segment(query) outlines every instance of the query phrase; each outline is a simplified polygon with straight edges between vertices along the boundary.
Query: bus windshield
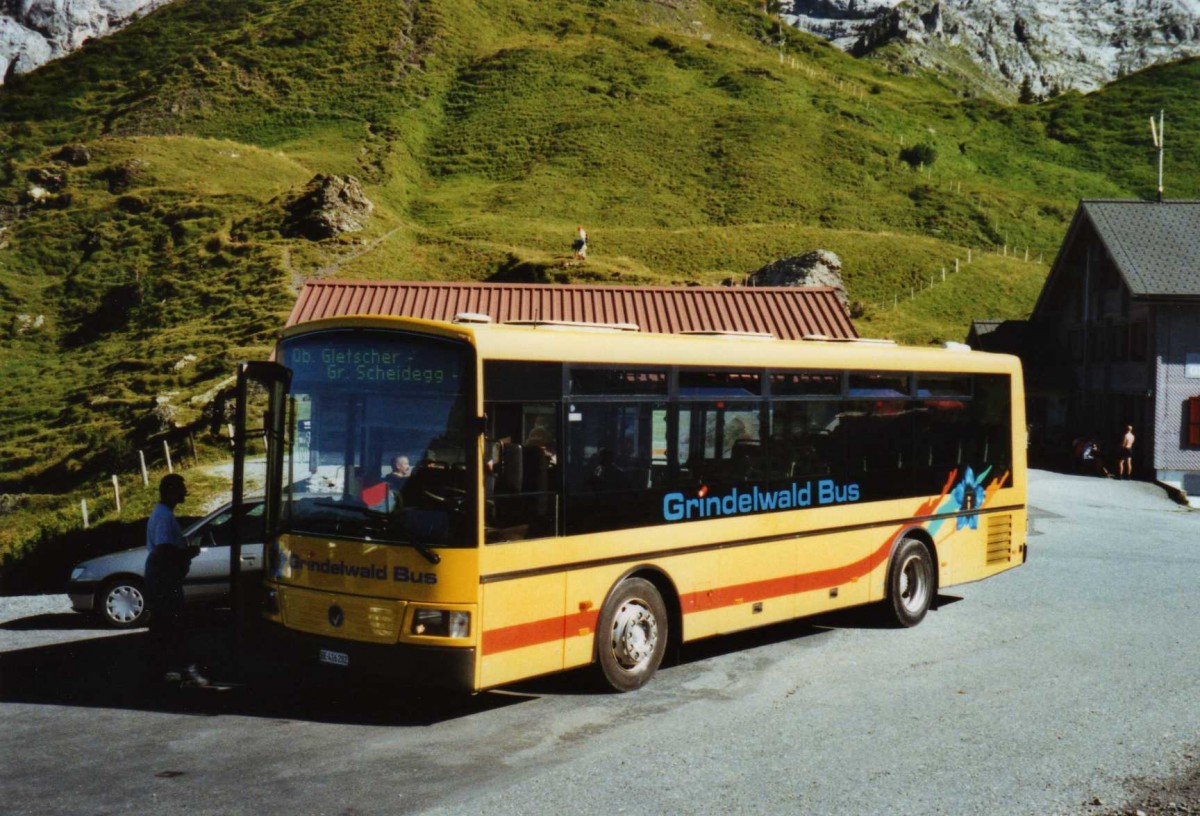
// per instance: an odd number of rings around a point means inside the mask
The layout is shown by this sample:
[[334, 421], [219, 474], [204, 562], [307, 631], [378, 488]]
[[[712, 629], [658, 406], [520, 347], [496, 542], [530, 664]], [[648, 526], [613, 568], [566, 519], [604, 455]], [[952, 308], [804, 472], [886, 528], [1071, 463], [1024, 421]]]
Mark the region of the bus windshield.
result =
[[470, 347], [464, 343], [394, 331], [341, 330], [299, 336], [282, 342], [280, 360], [294, 372], [289, 406], [290, 442], [283, 464], [280, 518], [283, 531], [413, 545], [422, 550], [430, 546], [473, 546], [475, 466], [467, 430], [474, 381]]

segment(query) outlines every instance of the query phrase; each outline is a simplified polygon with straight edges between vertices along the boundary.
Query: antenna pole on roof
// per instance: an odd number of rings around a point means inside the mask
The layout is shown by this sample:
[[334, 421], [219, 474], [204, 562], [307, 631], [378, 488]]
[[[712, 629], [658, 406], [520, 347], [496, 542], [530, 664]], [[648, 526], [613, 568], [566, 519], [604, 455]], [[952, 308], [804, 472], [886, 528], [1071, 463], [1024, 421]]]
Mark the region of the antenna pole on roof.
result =
[[1162, 202], [1164, 198], [1163, 169], [1164, 149], [1163, 150], [1164, 138], [1164, 113], [1161, 109], [1157, 127], [1153, 116], [1150, 117], [1150, 124], [1154, 146], [1158, 149], [1158, 177], [1157, 198], [1158, 202]]

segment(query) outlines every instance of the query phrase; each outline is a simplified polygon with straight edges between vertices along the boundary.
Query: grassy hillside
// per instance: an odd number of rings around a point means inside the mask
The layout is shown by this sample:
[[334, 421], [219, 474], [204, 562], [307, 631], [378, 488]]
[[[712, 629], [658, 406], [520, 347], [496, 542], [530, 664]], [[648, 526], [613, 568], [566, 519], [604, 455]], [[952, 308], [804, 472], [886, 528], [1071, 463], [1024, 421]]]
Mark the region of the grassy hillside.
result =
[[[751, 0], [583, 0], [550, 4], [533, 0], [179, 0], [118, 33], [0, 88], [0, 423], [0, 494], [32, 494], [24, 508], [97, 489], [109, 473], [134, 471], [136, 452], [196, 434], [202, 458], [222, 451], [204, 432], [223, 420], [212, 399], [238, 359], [264, 356], [300, 282], [311, 276], [423, 279], [535, 279], [639, 283], [714, 283], [818, 246], [840, 253], [865, 330], [915, 342], [962, 338], [971, 317], [1019, 316], [1029, 309], [1047, 266], [999, 259], [972, 264], [954, 279], [885, 309], [957, 258], [1007, 244], [1052, 258], [1078, 197], [1148, 195], [1155, 184], [1143, 132], [1150, 108], [1167, 107], [1174, 196], [1194, 195], [1197, 177], [1182, 127], [1198, 114], [1187, 92], [1200, 68], [1193, 62], [1145, 72], [1091, 97], [1069, 96], [1036, 108], [961, 98], [938, 82], [887, 73], [787, 27], [782, 61], [778, 26]], [[364, 231], [317, 243], [288, 234], [285, 207], [316, 173], [356, 175], [376, 207]], [[53, 531], [41, 509], [10, 513], [0, 535], [0, 552]], [[583, 267], [564, 264], [576, 223], [588, 226], [593, 254]], [[901, 157], [917, 145], [934, 161], [916, 168]]]

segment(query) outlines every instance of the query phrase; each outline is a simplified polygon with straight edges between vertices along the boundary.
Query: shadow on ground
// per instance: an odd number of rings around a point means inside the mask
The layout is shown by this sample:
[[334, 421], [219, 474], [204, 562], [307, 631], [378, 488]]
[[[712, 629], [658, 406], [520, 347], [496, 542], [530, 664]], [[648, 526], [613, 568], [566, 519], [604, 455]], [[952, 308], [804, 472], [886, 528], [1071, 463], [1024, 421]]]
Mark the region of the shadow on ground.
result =
[[[426, 726], [548, 695], [591, 695], [607, 693], [586, 668], [510, 685], [502, 690], [473, 695], [424, 689], [405, 689], [380, 681], [348, 678], [335, 668], [280, 659], [261, 644], [263, 639], [250, 636], [239, 660], [232, 645], [232, 615], [221, 610], [196, 620], [195, 651], [206, 658], [206, 672], [218, 685], [210, 689], [181, 688], [145, 674], [147, 637], [145, 630], [0, 653], [0, 702], [165, 712], [198, 716], [242, 716], [350, 724]], [[876, 609], [862, 607], [688, 644], [681, 648], [673, 665], [684, 666], [730, 653], [848, 628], [885, 628]], [[19, 631], [85, 629], [93, 626], [75, 614], [42, 614], [4, 623], [2, 628]], [[960, 599], [942, 595], [938, 600], [943, 607]]]
[[[230, 616], [217, 614], [196, 622], [196, 653], [204, 656], [205, 672], [214, 682], [212, 689], [184, 688], [145, 674], [148, 633], [141, 629], [114, 636], [94, 638], [0, 653], [0, 702], [164, 712], [200, 716], [242, 716], [350, 724], [425, 726], [520, 702], [521, 696], [498, 694], [472, 695], [430, 690], [404, 689], [366, 681], [349, 682], [334, 669], [281, 660], [250, 642], [241, 661], [233, 658]], [[80, 629], [80, 616], [44, 614], [5, 623], [4, 628], [18, 630]]]
[[6, 621], [0, 624], [0, 630], [15, 631], [92, 631], [113, 632], [113, 630], [103, 624], [97, 616], [83, 614], [72, 612], [44, 613], [24, 618]]

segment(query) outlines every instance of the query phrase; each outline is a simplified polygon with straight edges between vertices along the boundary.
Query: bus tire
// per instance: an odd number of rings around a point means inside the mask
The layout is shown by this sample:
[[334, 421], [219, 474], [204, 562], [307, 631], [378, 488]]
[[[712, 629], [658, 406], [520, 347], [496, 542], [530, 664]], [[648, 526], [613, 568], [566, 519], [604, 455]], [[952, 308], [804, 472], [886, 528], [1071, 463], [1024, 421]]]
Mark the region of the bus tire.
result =
[[886, 609], [889, 619], [901, 627], [913, 627], [922, 621], [931, 605], [935, 593], [933, 560], [928, 547], [919, 539], [906, 537], [899, 544], [893, 557], [888, 576]]
[[636, 690], [648, 682], [662, 662], [668, 640], [668, 617], [666, 608], [658, 589], [650, 582], [641, 578], [630, 578], [617, 585], [605, 604], [600, 616], [596, 636], [598, 662], [603, 681], [616, 692], [626, 692]]

